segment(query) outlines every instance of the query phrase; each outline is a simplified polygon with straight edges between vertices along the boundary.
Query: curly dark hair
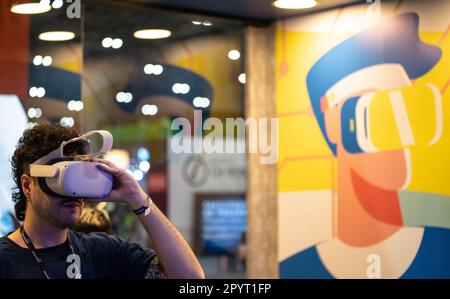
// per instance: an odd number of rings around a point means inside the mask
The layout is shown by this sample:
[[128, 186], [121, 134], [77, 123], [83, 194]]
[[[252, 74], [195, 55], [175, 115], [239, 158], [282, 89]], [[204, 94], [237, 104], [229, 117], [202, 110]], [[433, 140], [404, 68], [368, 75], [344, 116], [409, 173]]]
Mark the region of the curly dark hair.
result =
[[[15, 204], [15, 212], [17, 220], [22, 221], [24, 220], [27, 201], [26, 197], [21, 187], [21, 177], [24, 173], [29, 175], [29, 165], [45, 155], [59, 147], [62, 142], [79, 136], [79, 134], [73, 129], [56, 124], [38, 124], [30, 129], [25, 130], [22, 136], [17, 143], [16, 148], [11, 160], [13, 178], [16, 186], [12, 190], [12, 197]], [[82, 154], [81, 146], [74, 143], [73, 147], [70, 151]]]

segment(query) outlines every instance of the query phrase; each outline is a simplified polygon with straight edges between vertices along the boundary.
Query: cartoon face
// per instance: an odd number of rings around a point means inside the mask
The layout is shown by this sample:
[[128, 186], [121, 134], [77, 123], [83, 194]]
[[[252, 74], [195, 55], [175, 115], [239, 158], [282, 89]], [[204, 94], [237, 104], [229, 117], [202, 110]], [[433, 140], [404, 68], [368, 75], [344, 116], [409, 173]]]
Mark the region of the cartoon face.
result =
[[[318, 124], [327, 143], [338, 162], [338, 236], [346, 243], [357, 246], [367, 246], [387, 238], [403, 226], [403, 222], [397, 192], [408, 186], [411, 176], [411, 166], [409, 152], [409, 146], [420, 144], [430, 145], [438, 140], [442, 131], [440, 93], [431, 84], [422, 86], [413, 84], [414, 80], [429, 71], [441, 58], [441, 50], [437, 47], [424, 44], [418, 37], [418, 18], [416, 14], [404, 14], [367, 29], [342, 42], [319, 59], [310, 70], [307, 76], [307, 85], [311, 103]], [[420, 123], [428, 123], [433, 125], [420, 127]], [[377, 47], [373, 45], [393, 45], [390, 47]], [[390, 30], [402, 27], [402, 31]]]
[[[447, 33], [428, 32], [427, 21], [436, 19], [436, 12], [421, 14], [421, 38], [437, 45], [424, 44], [418, 37], [418, 14], [408, 13], [384, 18], [378, 23], [342, 40], [349, 32], [340, 25], [354, 20], [349, 8], [345, 17], [337, 11], [321, 18], [314, 18], [283, 24], [279, 48], [283, 51], [288, 42], [299, 46], [297, 55], [287, 54], [276, 61], [285, 60], [295, 67], [280, 84], [283, 88], [292, 88], [300, 93], [305, 92], [303, 84], [293, 87], [291, 82], [303, 82], [305, 73], [308, 98], [297, 100], [287, 92], [277, 94], [279, 113], [289, 130], [296, 131], [300, 138], [295, 150], [284, 150], [285, 159], [278, 172], [282, 179], [279, 188], [279, 231], [280, 277], [287, 278], [436, 278], [449, 276], [448, 239], [448, 186], [444, 186], [447, 178], [443, 165], [447, 165], [448, 134], [443, 134], [443, 123], [448, 117], [445, 102], [447, 73], [442, 72], [448, 59], [440, 55], [449, 48], [442, 42]], [[285, 147], [291, 144], [292, 132], [284, 132], [280, 143]], [[328, 17], [334, 14], [339, 21], [328, 31]], [[306, 111], [311, 104], [314, 120]], [[317, 49], [317, 53], [310, 53], [311, 49]], [[338, 40], [339, 44], [329, 49]], [[318, 175], [312, 173], [313, 166]]]
[[[408, 183], [408, 175], [410, 171], [408, 160], [408, 152], [403, 149], [403, 145], [399, 141], [397, 149], [382, 151], [375, 146], [372, 132], [374, 123], [369, 121], [376, 118], [368, 119], [369, 109], [376, 105], [366, 105], [377, 99], [376, 95], [385, 90], [400, 88], [411, 85], [410, 81], [400, 64], [383, 64], [362, 69], [347, 76], [332, 86], [321, 99], [321, 111], [324, 116], [324, 122], [325, 132], [330, 142], [336, 146], [336, 154], [340, 162], [347, 166], [369, 183], [383, 189], [390, 190], [399, 190]], [[377, 125], [384, 126], [384, 130], [388, 131], [390, 125], [382, 124]], [[385, 105], [384, 109], [391, 109], [390, 105]], [[369, 102], [367, 100], [370, 94]]]

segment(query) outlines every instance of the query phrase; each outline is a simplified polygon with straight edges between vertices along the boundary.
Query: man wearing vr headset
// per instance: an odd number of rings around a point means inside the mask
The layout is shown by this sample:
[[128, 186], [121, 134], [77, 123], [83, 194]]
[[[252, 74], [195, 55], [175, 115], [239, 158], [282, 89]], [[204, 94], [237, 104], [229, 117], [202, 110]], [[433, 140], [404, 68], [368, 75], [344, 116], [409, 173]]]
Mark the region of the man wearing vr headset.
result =
[[[204, 278], [203, 270], [188, 244], [179, 232], [153, 203], [132, 176], [109, 161], [86, 155], [85, 138], [81, 135], [81, 139], [74, 130], [57, 125], [40, 124], [25, 131], [12, 158], [12, 165], [15, 182], [17, 187], [13, 194], [16, 218], [24, 223], [20, 228], [0, 239], [0, 278], [29, 278], [44, 279], [73, 278]], [[126, 204], [133, 210], [148, 233], [155, 250], [146, 249], [131, 241], [101, 233], [85, 234], [69, 230], [79, 219], [86, 200], [94, 202], [120, 202]], [[112, 185], [104, 196], [94, 197], [99, 188], [108, 189], [109, 180]], [[92, 179], [98, 183], [88, 187], [76, 184], [85, 183]], [[60, 149], [59, 160], [43, 161], [55, 157]], [[54, 166], [59, 164], [65, 165], [60, 168]], [[76, 183], [77, 177], [73, 173], [80, 174]], [[67, 178], [71, 178], [71, 182], [66, 182]]]

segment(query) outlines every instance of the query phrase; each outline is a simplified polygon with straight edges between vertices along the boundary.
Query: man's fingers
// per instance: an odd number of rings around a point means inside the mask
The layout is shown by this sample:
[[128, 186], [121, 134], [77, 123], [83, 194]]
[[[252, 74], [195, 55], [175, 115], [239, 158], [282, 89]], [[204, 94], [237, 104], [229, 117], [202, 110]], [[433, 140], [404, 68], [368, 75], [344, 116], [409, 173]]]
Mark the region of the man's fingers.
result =
[[111, 167], [107, 165], [100, 163], [96, 165], [98, 168], [107, 172], [111, 174], [117, 179], [121, 179], [121, 178], [126, 172], [119, 168], [114, 167], [114, 168]]
[[116, 176], [120, 175], [120, 171], [119, 169], [115, 169], [105, 164], [99, 163], [98, 162], [97, 167], [100, 169], [112, 174]]

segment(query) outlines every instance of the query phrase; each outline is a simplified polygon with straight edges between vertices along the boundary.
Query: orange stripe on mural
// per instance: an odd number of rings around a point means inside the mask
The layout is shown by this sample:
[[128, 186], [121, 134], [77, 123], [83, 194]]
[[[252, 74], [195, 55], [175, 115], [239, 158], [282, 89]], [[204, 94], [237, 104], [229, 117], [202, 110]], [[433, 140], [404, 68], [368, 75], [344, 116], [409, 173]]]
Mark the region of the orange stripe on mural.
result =
[[282, 77], [286, 75], [288, 72], [289, 66], [287, 60], [287, 50], [286, 31], [286, 27], [285, 20], [281, 20], [280, 24], [281, 30], [281, 61], [278, 69], [277, 78], [275, 79], [279, 80]]
[[449, 77], [446, 83], [445, 83], [441, 90], [441, 95], [443, 96], [444, 94], [447, 90], [450, 85], [450, 79]]
[[289, 117], [303, 115], [309, 115], [313, 113], [311, 109], [307, 109], [300, 111], [296, 111], [280, 113], [277, 116], [280, 118], [285, 117]]
[[441, 46], [441, 45], [447, 36], [450, 31], [450, 24], [449, 24], [444, 32], [440, 38], [437, 44], [437, 46]]

